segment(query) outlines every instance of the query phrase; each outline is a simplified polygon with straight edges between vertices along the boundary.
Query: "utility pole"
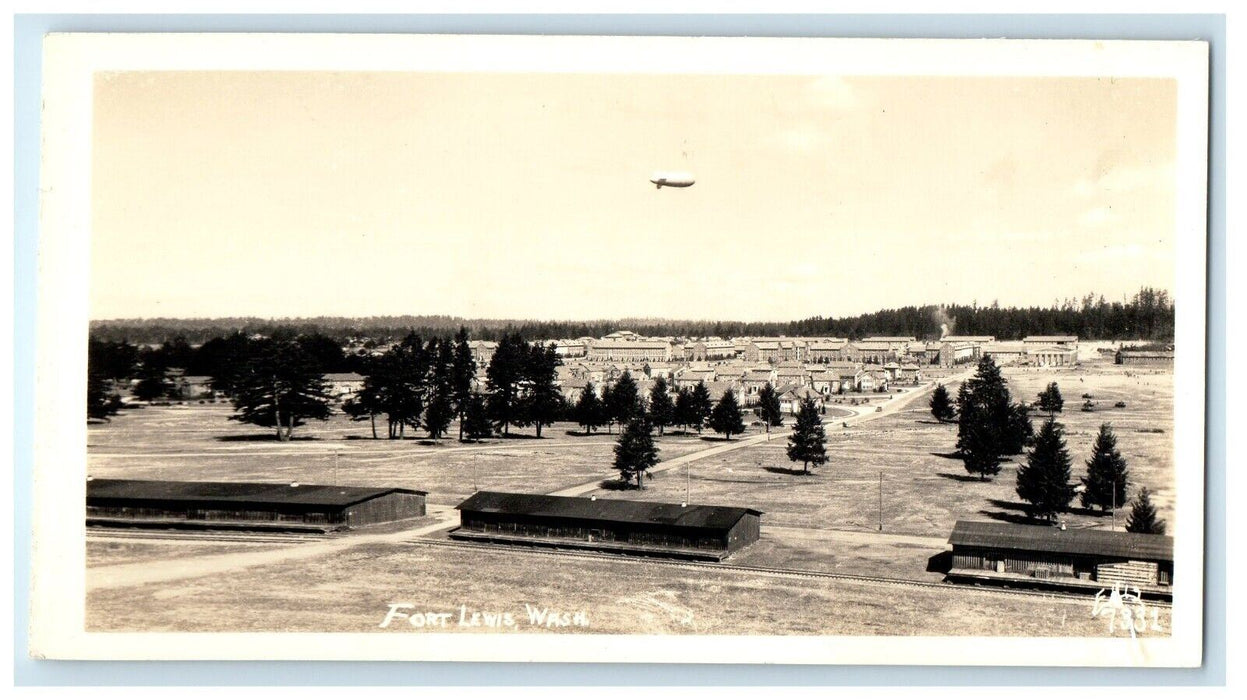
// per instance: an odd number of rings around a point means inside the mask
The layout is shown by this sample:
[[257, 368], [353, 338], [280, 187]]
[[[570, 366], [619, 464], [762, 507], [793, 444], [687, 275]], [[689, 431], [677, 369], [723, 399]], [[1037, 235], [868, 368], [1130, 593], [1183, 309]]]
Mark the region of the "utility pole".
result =
[[878, 500], [878, 512], [879, 514], [878, 529], [881, 533], [883, 530], [882, 503], [883, 505], [882, 490], [883, 474], [881, 469], [879, 473]]
[[1112, 514], [1111, 529], [1115, 531], [1115, 513], [1117, 505], [1116, 500], [1116, 479], [1113, 480], [1111, 499], [1112, 503]]
[[687, 505], [690, 501], [691, 480], [689, 463], [687, 462], [685, 463], [686, 471], [686, 495], [685, 502]]
[[340, 484], [339, 477], [339, 461], [340, 451], [335, 450], [334, 454], [333, 467], [333, 473], [334, 485]]

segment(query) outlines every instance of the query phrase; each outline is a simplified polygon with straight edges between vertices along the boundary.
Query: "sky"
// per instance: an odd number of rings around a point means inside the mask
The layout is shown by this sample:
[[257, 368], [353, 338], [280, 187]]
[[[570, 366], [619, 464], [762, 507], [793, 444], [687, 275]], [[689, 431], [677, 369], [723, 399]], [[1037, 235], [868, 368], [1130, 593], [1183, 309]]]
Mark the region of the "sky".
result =
[[[96, 75], [93, 121], [91, 276], [91, 319], [150, 317], [452, 315], [476, 318], [586, 319], [636, 317], [774, 321], [850, 315], [911, 304], [956, 303], [1043, 305], [1093, 292], [1117, 301], [1146, 285], [1174, 291], [1176, 83], [1167, 79], [260, 72], [127, 72]], [[648, 178], [658, 170], [688, 171], [698, 179], [689, 189], [655, 188]]]

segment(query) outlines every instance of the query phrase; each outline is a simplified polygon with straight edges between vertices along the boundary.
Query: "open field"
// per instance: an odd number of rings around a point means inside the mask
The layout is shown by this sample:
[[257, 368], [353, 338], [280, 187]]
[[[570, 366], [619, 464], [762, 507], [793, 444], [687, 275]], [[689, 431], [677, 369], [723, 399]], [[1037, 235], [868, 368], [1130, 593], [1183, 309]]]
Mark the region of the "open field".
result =
[[[230, 409], [219, 404], [148, 408], [125, 411], [110, 423], [89, 426], [88, 473], [101, 478], [125, 478], [322, 483], [367, 486], [396, 486], [428, 491], [430, 503], [456, 504], [478, 489], [545, 492], [570, 484], [611, 478], [615, 435], [568, 435], [576, 426], [560, 423], [545, 429], [541, 441], [531, 438], [532, 431], [517, 431], [517, 437], [465, 444], [448, 437], [436, 444], [423, 440], [373, 440], [367, 423], [352, 423], [339, 414], [328, 421], [297, 428], [293, 442], [279, 443], [266, 430], [229, 421]], [[716, 445], [694, 436], [668, 435], [658, 439], [661, 458], [670, 458]]]
[[[598, 497], [683, 502], [687, 488], [691, 502], [752, 507], [764, 511], [763, 527], [778, 526], [878, 531], [880, 519], [880, 478], [882, 474], [882, 532], [946, 538], [957, 519], [1015, 519], [1025, 517], [1015, 490], [1017, 464], [1024, 456], [1012, 458], [995, 478], [985, 483], [966, 473], [961, 461], [952, 456], [956, 440], [956, 424], [938, 425], [930, 415], [925, 400], [919, 399], [897, 412], [847, 429], [830, 420], [827, 426], [829, 463], [807, 475], [789, 473], [802, 467], [787, 460], [785, 439], [691, 463], [688, 470], [677, 469], [649, 481], [644, 491], [597, 491]], [[1075, 481], [1083, 474], [1100, 422], [1111, 422], [1117, 432], [1119, 448], [1129, 464], [1135, 486], [1145, 485], [1157, 494], [1154, 500], [1161, 517], [1172, 520], [1172, 374], [1128, 374], [1118, 366], [1102, 364], [1080, 369], [1004, 368], [1015, 400], [1031, 401], [1050, 380], [1060, 383], [1067, 404], [1057, 420], [1065, 424]], [[1074, 511], [1065, 517], [1071, 527], [1110, 527], [1111, 517]], [[1094, 395], [1098, 410], [1087, 414], [1079, 410], [1084, 392]], [[1126, 503], [1118, 511], [1118, 528], [1129, 511]], [[1161, 429], [1163, 433], [1140, 433], [1140, 429]], [[1126, 401], [1126, 408], [1112, 408], [1117, 400]]]
[[[646, 561], [560, 560], [541, 553], [522, 551], [470, 551], [405, 544], [366, 545], [330, 556], [253, 568], [166, 584], [95, 591], [87, 596], [87, 629], [93, 631], [234, 631], [349, 632], [372, 631], [393, 633], [499, 631], [458, 625], [460, 604], [470, 611], [509, 612], [517, 623], [504, 631], [696, 634], [1102, 636], [1108, 635], [1105, 621], [1090, 617], [1090, 601], [1013, 596], [969, 588], [958, 592], [892, 587], [847, 581], [777, 577], [748, 572], [678, 568]], [[378, 629], [391, 603], [410, 603], [419, 612], [449, 613], [447, 627], [415, 628], [402, 619], [384, 630]], [[546, 627], [529, 624], [524, 605], [587, 615], [588, 627]], [[1169, 610], [1162, 609], [1161, 621], [1167, 630]]]
[[[597, 497], [681, 502], [688, 487], [691, 502], [752, 507], [764, 511], [762, 538], [725, 563], [938, 582], [943, 574], [931, 570], [956, 519], [1020, 518], [1012, 461], [993, 481], [981, 482], [952, 457], [957, 427], [932, 420], [926, 398], [917, 391], [909, 405], [827, 419], [829, 463], [808, 476], [795, 473], [785, 453], [787, 428], [778, 428], [773, 439], [715, 454], [659, 472], [642, 491], [611, 489], [613, 435], [571, 436], [576, 426], [561, 424], [545, 430], [545, 440], [520, 437], [471, 445], [366, 439], [368, 424], [335, 419], [298, 429], [292, 443], [277, 443], [260, 429], [229, 422], [223, 405], [138, 409], [90, 430], [89, 466], [95, 476], [325, 482], [400, 486], [430, 490], [430, 503], [442, 513], [471, 493], [474, 463], [479, 488], [545, 493], [585, 483]], [[550, 557], [527, 551], [473, 551], [421, 545], [412, 523], [394, 525], [379, 536], [360, 533], [299, 556], [250, 558], [251, 565], [226, 564], [176, 580], [99, 587], [88, 594], [88, 627], [94, 630], [375, 631], [391, 602], [412, 603], [418, 611], [457, 613], [458, 608], [510, 612], [527, 632], [524, 604], [588, 613], [591, 626], [558, 629], [601, 633], [1033, 635], [1102, 636], [1107, 626], [1089, 616], [1090, 605], [1045, 597], [1011, 597], [973, 588], [957, 591], [889, 587], [850, 581], [778, 577], [747, 571], [685, 569], [639, 560], [604, 561]], [[1004, 368], [1015, 399], [1030, 401], [1050, 380], [1059, 382], [1066, 401], [1065, 422], [1075, 478], [1081, 475], [1100, 421], [1112, 422], [1136, 483], [1153, 489], [1161, 517], [1172, 520], [1172, 375], [1095, 363], [1076, 369]], [[159, 543], [88, 543], [88, 565], [94, 570], [113, 565], [172, 566], [221, 555], [231, 562], [265, 546], [171, 542]], [[704, 436], [666, 435], [658, 441], [667, 460], [729, 445], [708, 433]], [[1066, 516], [1071, 527], [1108, 527], [1109, 518], [1078, 512]], [[1095, 396], [1096, 412], [1080, 412], [1083, 392]], [[881, 473], [883, 532], [879, 531]], [[423, 537], [444, 538], [426, 526]], [[413, 631], [403, 622], [388, 631]], [[480, 630], [452, 625], [443, 631]], [[743, 438], [761, 434], [753, 425]]]

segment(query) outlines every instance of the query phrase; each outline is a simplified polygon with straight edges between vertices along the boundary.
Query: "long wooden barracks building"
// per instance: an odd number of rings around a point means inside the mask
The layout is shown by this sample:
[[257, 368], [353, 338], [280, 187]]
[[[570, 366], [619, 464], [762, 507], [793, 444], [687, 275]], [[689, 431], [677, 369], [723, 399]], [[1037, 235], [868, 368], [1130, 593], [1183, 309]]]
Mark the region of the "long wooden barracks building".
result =
[[658, 503], [639, 501], [492, 492], [478, 492], [459, 505], [461, 524], [449, 534], [454, 539], [581, 549], [695, 559], [721, 560], [756, 541], [759, 537], [761, 512], [749, 508]]
[[87, 525], [248, 530], [271, 530], [323, 532], [425, 516], [425, 492], [401, 488], [379, 488], [294, 484], [97, 479], [87, 481]]
[[980, 521], [957, 521], [949, 540], [952, 547], [952, 562], [948, 577], [952, 579], [1032, 585], [1057, 588], [1096, 589], [1118, 583], [1140, 588], [1140, 592], [1167, 597], [1172, 595], [1173, 569], [1173, 540], [1169, 536], [1089, 529], [1061, 529], [1056, 527]]

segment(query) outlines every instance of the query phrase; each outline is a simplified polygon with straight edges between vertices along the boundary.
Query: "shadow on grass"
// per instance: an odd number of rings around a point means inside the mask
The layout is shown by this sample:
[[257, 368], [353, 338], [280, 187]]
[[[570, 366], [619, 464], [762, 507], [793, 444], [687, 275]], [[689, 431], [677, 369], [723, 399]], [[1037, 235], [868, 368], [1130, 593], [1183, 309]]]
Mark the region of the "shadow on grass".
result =
[[922, 419], [914, 421], [919, 424], [943, 426], [948, 425], [955, 425], [955, 423], [949, 422], [943, 422], [935, 420]]
[[565, 435], [579, 437], [584, 437], [598, 435], [597, 431], [590, 431], [564, 430]]
[[1049, 525], [1052, 524], [1045, 520], [1034, 519], [1022, 513], [980, 510], [979, 513], [993, 519], [1015, 524], [1028, 525]]
[[[230, 435], [218, 436], [214, 438], [216, 441], [225, 442], [282, 442], [274, 434], [247, 434], [243, 435]], [[305, 435], [295, 435], [285, 442], [319, 441], [320, 437]]]
[[[1080, 507], [1070, 507], [1063, 512], [1065, 514], [1101, 518], [1110, 516], [1112, 511], [1104, 512], [1097, 509], [1093, 509]], [[1006, 501], [998, 499], [989, 499], [989, 503], [996, 508], [1024, 512], [1027, 505], [1019, 502]]]
[[714, 435], [703, 435], [699, 437], [702, 441], [711, 442], [734, 442], [729, 438], [727, 438]]
[[963, 457], [957, 452], [948, 452], [946, 453], [936, 452], [929, 453], [933, 456], [945, 459], [961, 461]]
[[980, 477], [972, 474], [960, 474], [941, 472], [936, 475], [944, 478], [962, 482], [977, 482], [981, 481]]
[[927, 562], [926, 571], [936, 573], [942, 573], [946, 574], [952, 567], [952, 552], [945, 550], [928, 558]]
[[613, 491], [639, 491], [635, 483], [630, 481], [624, 481], [617, 479], [606, 479], [599, 482], [599, 487], [604, 490]]
[[815, 476], [815, 472], [806, 472], [799, 468], [789, 468], [773, 466], [765, 466], [764, 469], [768, 472], [778, 474], [805, 476]]
[[496, 435], [497, 438], [507, 440], [526, 440], [547, 439], [543, 436], [539, 437], [534, 434], [523, 434], [518, 433], [514, 434], [506, 434]]

